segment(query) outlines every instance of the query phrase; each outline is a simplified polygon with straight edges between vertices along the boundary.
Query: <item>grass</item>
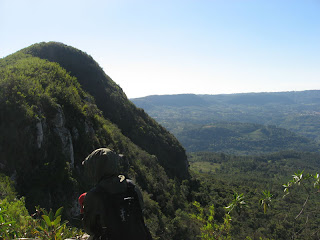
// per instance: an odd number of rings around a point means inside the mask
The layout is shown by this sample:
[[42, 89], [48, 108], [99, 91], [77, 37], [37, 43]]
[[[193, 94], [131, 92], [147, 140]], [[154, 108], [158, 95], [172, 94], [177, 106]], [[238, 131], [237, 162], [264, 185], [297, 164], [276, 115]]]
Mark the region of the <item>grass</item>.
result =
[[202, 161], [198, 161], [200, 162], [190, 162], [190, 166], [191, 170], [196, 171], [194, 172], [207, 173], [212, 173], [216, 171], [216, 169], [219, 169], [221, 164], [217, 163], [208, 162]]

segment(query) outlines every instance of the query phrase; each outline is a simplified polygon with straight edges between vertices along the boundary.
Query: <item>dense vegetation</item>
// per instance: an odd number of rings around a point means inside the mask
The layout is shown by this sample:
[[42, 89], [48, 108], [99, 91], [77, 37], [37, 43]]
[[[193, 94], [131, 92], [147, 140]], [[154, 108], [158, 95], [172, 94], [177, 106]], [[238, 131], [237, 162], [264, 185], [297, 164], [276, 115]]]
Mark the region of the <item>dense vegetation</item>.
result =
[[[89, 55], [64, 44], [51, 42], [36, 44], [0, 60], [0, 209], [0, 239], [19, 237], [39, 237], [43, 239], [61, 239], [82, 234], [79, 216], [78, 195], [92, 187], [83, 174], [81, 162], [93, 150], [99, 147], [109, 147], [125, 156], [121, 165], [123, 173], [135, 180], [142, 190], [146, 208], [144, 212], [147, 224], [155, 239], [260, 239], [319, 239], [318, 197], [314, 189], [319, 190], [319, 181], [316, 174], [320, 166], [320, 156], [315, 153], [284, 152], [261, 156], [262, 153], [287, 149], [314, 151], [317, 145], [306, 137], [312, 137], [318, 129], [317, 120], [311, 117], [308, 122], [300, 123], [304, 118], [296, 119], [298, 106], [302, 115], [309, 99], [309, 111], [317, 111], [316, 91], [294, 100], [281, 97], [255, 99], [256, 105], [251, 106], [248, 98], [236, 99], [228, 105], [212, 105], [210, 96], [180, 95], [177, 102], [174, 96], [165, 99], [155, 108], [167, 110], [156, 116], [166, 127], [171, 126], [175, 134], [181, 130], [181, 137], [191, 144], [200, 143], [205, 146], [205, 140], [214, 141], [220, 139], [219, 148], [208, 149], [226, 153], [199, 152], [189, 153], [191, 168], [189, 172], [186, 153], [175, 137], [127, 99], [121, 88], [112, 81]], [[276, 126], [263, 126], [252, 120], [245, 124], [247, 119], [252, 118], [258, 111], [269, 112], [263, 119], [278, 118], [290, 122], [285, 116], [291, 116], [297, 123], [297, 129], [305, 129], [304, 138]], [[279, 101], [289, 106], [286, 113], [273, 114]], [[246, 154], [256, 152], [260, 157], [227, 155], [226, 152]], [[220, 96], [213, 101], [226, 103], [229, 96]], [[284, 189], [291, 193], [283, 199]], [[231, 121], [219, 121], [232, 115]], [[291, 175], [296, 172], [294, 179], [290, 182]], [[232, 145], [228, 140], [228, 136], [233, 138]], [[313, 127], [311, 132], [308, 127], [309, 122]], [[305, 170], [303, 174], [297, 170]], [[262, 111], [261, 104], [265, 106]]]
[[[231, 205], [230, 202], [238, 205], [238, 212], [233, 210], [230, 214], [232, 219], [230, 233], [231, 239], [244, 239], [248, 236], [255, 240], [261, 238], [266, 239], [319, 239], [319, 176], [314, 173], [319, 173], [320, 163], [320, 155], [309, 153], [285, 152], [255, 157], [227, 155], [222, 153], [207, 153], [189, 153], [191, 168], [195, 173], [201, 184], [201, 189], [198, 194], [196, 200], [205, 206], [215, 205], [215, 219], [223, 223], [223, 218], [225, 214], [225, 207]], [[238, 201], [234, 198], [241, 195], [244, 202], [242, 208]], [[287, 186], [293, 187], [294, 182], [296, 188], [290, 190], [290, 194], [286, 195], [289, 191], [284, 192]], [[302, 174], [296, 169], [305, 170]], [[292, 183], [290, 181], [291, 175], [294, 174]], [[308, 173], [315, 175], [309, 178]]]
[[125, 94], [122, 90], [102, 69], [91, 57], [77, 49], [58, 43], [51, 42], [36, 44], [22, 50], [21, 52], [57, 63], [69, 73], [76, 78], [80, 84], [82, 89], [94, 97], [97, 107], [101, 110], [104, 117], [109, 120], [120, 128], [122, 133], [129, 138], [135, 144], [149, 153], [157, 156], [159, 162], [170, 177], [177, 176], [180, 178], [187, 178], [188, 176], [185, 152], [178, 141], [167, 131], [160, 125], [146, 114], [142, 109], [137, 109], [127, 98]]
[[62, 217], [63, 207], [59, 208], [55, 213], [51, 210], [49, 212], [42, 208], [36, 206], [37, 212], [31, 216], [25, 206], [25, 200], [23, 197], [18, 199], [12, 182], [7, 176], [0, 174], [0, 189], [1, 195], [0, 200], [0, 239], [14, 239], [18, 237], [26, 238], [49, 239], [61, 240], [61, 239], [77, 237], [78, 240], [83, 235], [82, 231], [72, 226], [66, 221], [62, 221], [61, 215]]
[[233, 122], [216, 123], [208, 125], [185, 128], [181, 131], [177, 132], [176, 136], [188, 152], [208, 151], [215, 152], [222, 152], [231, 154], [248, 155], [274, 152], [286, 150], [295, 150], [313, 152], [319, 151], [319, 144], [305, 137], [300, 136], [283, 128], [278, 128], [274, 126], [266, 126], [258, 124], [248, 123], [241, 123]]
[[193, 200], [198, 201], [195, 205], [199, 213], [193, 215], [201, 224], [201, 235], [203, 239], [319, 239], [319, 233], [319, 174], [319, 133], [320, 91], [304, 91], [302, 92], [262, 93], [219, 95], [175, 95], [153, 96], [132, 100], [137, 106], [141, 107], [176, 136], [188, 152], [188, 157], [194, 177], [197, 183], [193, 185]]
[[[146, 203], [146, 218], [152, 232], [155, 236], [165, 239], [171, 238], [175, 230], [167, 227], [167, 222], [173, 220], [176, 208], [184, 208], [183, 201], [180, 196], [180, 186], [184, 178], [188, 178], [187, 160], [184, 150], [176, 139], [167, 131], [141, 110], [128, 101], [119, 87], [103, 73], [103, 78], [99, 78], [102, 70], [87, 54], [59, 43], [42, 43], [30, 47], [0, 60], [0, 132], [0, 160], [1, 172], [9, 176], [15, 181], [18, 196], [24, 196], [27, 209], [32, 213], [38, 205], [47, 209], [51, 208], [56, 210], [63, 205], [65, 209], [65, 216], [76, 225], [80, 222], [74, 219], [79, 212], [77, 198], [81, 193], [88, 190], [91, 186], [83, 174], [81, 163], [90, 152], [99, 147], [109, 147], [126, 156], [122, 166], [123, 173], [136, 181], [143, 190]], [[97, 105], [99, 96], [91, 95], [78, 79], [92, 80], [90, 87], [104, 89], [107, 95], [103, 111]], [[65, 61], [70, 60], [70, 66], [72, 70], [64, 68], [58, 62], [54, 62], [34, 56], [38, 52], [42, 53], [47, 51], [54, 56], [57, 52]], [[127, 116], [131, 125], [127, 128], [123, 127], [123, 123], [118, 123], [116, 116], [124, 122], [128, 122]], [[97, 67], [96, 71], [88, 69], [84, 66]], [[95, 81], [100, 82], [104, 86], [95, 85]], [[84, 62], [76, 68], [77, 61]], [[182, 221], [176, 227], [183, 226]], [[84, 77], [80, 72], [85, 70]], [[110, 106], [116, 106], [116, 111]], [[129, 130], [131, 134], [125, 135]], [[104, 105], [101, 99], [100, 104]]]
[[[131, 100], [139, 107], [142, 107], [149, 114], [174, 134], [183, 144], [187, 151], [224, 151], [228, 148], [219, 145], [219, 139], [223, 144], [228, 143], [234, 146], [238, 146], [241, 140], [241, 144], [248, 145], [248, 154], [255, 154], [261, 150], [260, 146], [254, 147], [250, 138], [248, 139], [248, 131], [240, 132], [248, 128], [266, 130], [267, 132], [273, 129], [267, 145], [275, 149], [264, 150], [264, 152], [275, 152], [279, 150], [283, 150], [296, 149], [298, 142], [300, 151], [311, 150], [304, 147], [312, 145], [318, 147], [320, 132], [320, 120], [319, 116], [320, 110], [320, 91], [314, 91], [293, 92], [265, 93], [231, 94], [227, 95], [191, 95], [150, 96]], [[214, 135], [219, 146], [208, 146], [212, 143], [206, 131], [201, 131], [207, 126], [215, 126], [215, 131]], [[261, 138], [253, 131], [257, 146], [259, 141], [265, 143], [266, 138], [265, 134], [260, 134]], [[242, 149], [232, 149], [228, 153], [244, 154], [244, 150], [241, 146]], [[197, 139], [201, 139], [201, 143], [189, 139], [191, 133], [193, 138], [196, 130], [197, 135]], [[204, 149], [203, 142], [209, 147]], [[235, 125], [240, 129], [235, 132]], [[266, 128], [256, 125], [257, 124], [264, 125]], [[279, 138], [287, 139], [279, 142]], [[171, 100], [170, 104], [167, 103], [167, 99]], [[286, 140], [292, 138], [292, 142]], [[298, 141], [298, 136], [302, 137]], [[225, 132], [230, 135], [224, 135]], [[297, 133], [294, 137], [293, 133]]]

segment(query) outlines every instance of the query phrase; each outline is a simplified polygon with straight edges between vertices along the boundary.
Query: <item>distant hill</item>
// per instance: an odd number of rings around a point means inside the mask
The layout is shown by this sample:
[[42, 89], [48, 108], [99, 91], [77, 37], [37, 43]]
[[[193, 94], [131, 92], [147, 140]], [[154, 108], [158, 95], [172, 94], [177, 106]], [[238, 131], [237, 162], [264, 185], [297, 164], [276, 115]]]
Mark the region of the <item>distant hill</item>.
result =
[[[320, 140], [320, 90], [309, 90], [311, 91], [291, 92], [265, 93], [221, 94], [219, 95], [183, 95], [184, 103], [179, 103], [180, 95], [162, 96], [150, 96], [131, 100], [138, 107], [144, 108], [147, 113], [155, 119], [175, 135], [189, 152], [197, 149], [201, 149], [213, 143], [208, 142], [200, 147], [195, 147], [196, 140], [189, 139], [190, 134], [197, 130], [199, 134], [201, 133], [205, 134], [204, 126], [223, 123], [226, 127], [228, 123], [236, 124], [243, 123], [258, 124], [266, 126], [273, 126], [279, 129], [287, 129], [286, 134], [293, 135], [289, 131], [301, 136], [301, 141], [304, 142], [306, 137], [314, 142], [311, 144], [314, 148]], [[295, 147], [285, 144], [275, 148], [274, 151], [294, 148]], [[257, 149], [252, 152], [249, 147], [247, 153], [256, 153]], [[162, 104], [174, 99], [175, 103]], [[242, 141], [247, 138], [242, 135], [241, 139]], [[202, 138], [198, 134], [196, 139]], [[210, 146], [211, 151], [216, 148]], [[234, 142], [235, 138], [233, 138], [229, 141]], [[271, 149], [266, 146], [267, 152]], [[276, 141], [276, 139], [270, 139], [270, 141]], [[219, 142], [222, 139], [215, 139]], [[261, 152], [266, 152], [262, 148]]]
[[221, 152], [229, 154], [246, 155], [257, 155], [287, 150], [292, 150], [308, 152], [315, 152], [319, 150], [319, 144], [305, 137], [302, 137], [287, 130], [282, 128], [278, 128], [274, 126], [267, 126], [249, 123], [216, 123], [218, 124], [205, 125], [200, 127], [186, 128], [176, 134], [177, 137], [188, 152]]
[[244, 94], [238, 95], [238, 94], [227, 101], [227, 103], [240, 105], [262, 105], [273, 104], [273, 103], [277, 104], [281, 104], [285, 105], [294, 104], [294, 100], [287, 96], [283, 95], [267, 93], [262, 93], [258, 94]]
[[147, 110], [148, 109], [152, 109], [153, 107], [160, 106], [166, 107], [167, 106], [177, 107], [194, 106], [206, 106], [209, 104], [202, 98], [194, 94], [179, 94], [177, 95], [154, 95], [141, 98], [137, 98], [133, 99], [134, 103], [139, 106], [139, 107]]

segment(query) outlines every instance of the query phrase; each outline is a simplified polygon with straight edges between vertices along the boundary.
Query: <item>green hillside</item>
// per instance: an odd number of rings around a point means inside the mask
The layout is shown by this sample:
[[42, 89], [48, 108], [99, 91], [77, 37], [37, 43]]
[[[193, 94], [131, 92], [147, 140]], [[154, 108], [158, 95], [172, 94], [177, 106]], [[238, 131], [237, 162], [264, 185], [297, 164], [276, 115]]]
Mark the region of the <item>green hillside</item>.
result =
[[278, 128], [274, 126], [266, 126], [258, 124], [246, 123], [236, 123], [218, 123], [196, 127], [186, 127], [182, 130], [176, 132], [176, 136], [188, 152], [210, 151], [213, 152], [222, 152], [230, 154], [245, 155], [256, 155], [287, 150], [293, 150], [309, 152], [315, 152], [319, 150], [319, 144], [305, 137], [302, 137], [294, 133], [282, 128]]
[[188, 167], [186, 154], [176, 138], [152, 119], [142, 110], [135, 107], [126, 97], [122, 90], [108, 77], [91, 57], [77, 49], [58, 43], [51, 42], [33, 45], [29, 47], [0, 60], [0, 162], [1, 172], [9, 176], [15, 181], [18, 195], [25, 197], [26, 205], [31, 213], [35, 211], [34, 207], [38, 205], [42, 207], [56, 209], [61, 206], [65, 207], [66, 218], [73, 219], [78, 213], [77, 197], [83, 192], [89, 190], [91, 185], [84, 177], [81, 163], [90, 152], [99, 147], [109, 147], [125, 156], [121, 171], [137, 182], [144, 192], [146, 203], [146, 217], [153, 234], [163, 239], [167, 239], [174, 234], [174, 230], [166, 229], [163, 222], [173, 217], [175, 211], [186, 199], [180, 197], [180, 185], [183, 179], [189, 179]]
[[151, 118], [142, 110], [135, 107], [127, 98], [125, 94], [120, 87], [107, 76], [100, 66], [88, 55], [76, 49], [60, 43], [50, 42], [46, 43], [35, 44], [21, 51], [21, 52], [57, 63], [73, 76], [75, 76], [80, 84], [83, 90], [87, 92], [94, 97], [97, 107], [101, 110], [104, 117], [117, 125], [125, 136], [129, 137], [132, 142], [148, 152], [157, 156], [160, 163], [171, 177], [178, 176], [181, 178], [188, 178], [186, 157], [183, 149], [179, 143], [174, 137]]
[[[150, 96], [131, 100], [139, 107], [144, 108], [146, 112], [160, 123], [176, 136], [181, 142], [187, 151], [225, 151], [229, 153], [249, 154], [253, 154], [283, 150], [298, 149], [302, 151], [317, 150], [320, 139], [320, 120], [319, 116], [320, 110], [320, 91], [315, 90], [313, 91], [291, 92], [267, 93], [254, 93], [215, 95], [183, 95], [183, 100], [181, 95], [171, 95], [170, 98], [166, 95], [160, 96]], [[266, 136], [253, 131], [263, 129], [267, 132], [273, 131]], [[244, 130], [248, 128], [256, 129], [251, 132]], [[175, 103], [165, 104], [170, 99]], [[265, 144], [266, 149], [261, 148], [261, 144]], [[235, 131], [233, 125], [240, 129]], [[230, 144], [235, 144], [235, 146], [230, 148]], [[215, 126], [213, 129], [206, 126]], [[185, 104], [180, 103], [185, 100]], [[226, 131], [225, 135], [221, 134]]]
[[[229, 196], [234, 193], [243, 194], [243, 198], [244, 204], [240, 211], [232, 213], [232, 239], [245, 239], [249, 236], [253, 239], [315, 239], [319, 238], [319, 226], [320, 222], [319, 201], [319, 185], [317, 181], [320, 165], [320, 155], [312, 153], [301, 153], [292, 151], [289, 151], [255, 157], [251, 156], [238, 156], [219, 153], [205, 152], [189, 153], [188, 156], [192, 170], [202, 184], [201, 191], [197, 196], [198, 202], [206, 202], [211, 201], [214, 203], [216, 215], [221, 217], [225, 214], [224, 207], [228, 205], [233, 199]], [[290, 181], [295, 183], [295, 180], [299, 182], [290, 190], [288, 196], [284, 190], [284, 186]], [[268, 205], [265, 213], [260, 200], [266, 199], [266, 192], [270, 192]], [[308, 174], [315, 174], [309, 178]], [[304, 171], [300, 176], [299, 171]]]
[[[50, 42], [33, 45], [0, 60], [0, 239], [13, 239], [17, 237], [37, 237], [41, 239], [63, 239], [82, 235], [77, 200], [80, 194], [90, 189], [92, 185], [84, 175], [81, 162], [93, 150], [100, 147], [108, 147], [124, 155], [121, 164], [121, 171], [136, 182], [142, 190], [145, 203], [144, 217], [154, 239], [191, 240], [207, 239], [205, 233], [225, 239], [319, 239], [318, 195], [314, 192], [319, 190], [319, 179], [315, 173], [319, 170], [320, 156], [315, 153], [282, 152], [257, 157], [228, 155], [221, 153], [204, 152], [188, 153], [188, 160], [184, 149], [177, 139], [156, 121], [160, 122], [180, 138], [184, 145], [212, 150], [247, 154], [269, 152], [287, 149], [314, 151], [317, 146], [310, 140], [282, 128], [244, 121], [248, 119], [283, 119], [310, 134], [317, 131], [316, 118], [308, 118], [309, 123], [300, 124], [306, 111], [315, 111], [317, 93], [313, 92], [293, 101], [280, 100], [291, 106], [286, 109], [287, 119], [270, 98], [256, 106], [248, 105], [245, 98], [240, 105], [223, 96], [213, 99], [197, 95], [187, 95], [173, 96], [151, 104], [152, 108], [162, 110], [154, 119], [127, 99], [125, 94], [89, 55], [79, 50], [61, 43]], [[314, 175], [302, 182], [310, 194], [293, 189], [289, 198], [283, 198], [283, 184], [288, 182], [295, 171], [304, 170]], [[63, 225], [59, 238], [49, 237], [44, 228], [66, 219], [70, 222]], [[273, 195], [271, 207], [265, 213], [260, 203], [261, 191], [270, 190]], [[50, 209], [56, 210], [64, 207], [62, 218], [60, 212], [50, 224], [47, 219], [54, 216]], [[302, 213], [296, 218], [307, 196], [309, 201]], [[218, 123], [212, 116], [217, 116], [231, 120]], [[299, 106], [302, 118], [295, 118]], [[35, 206], [48, 209], [35, 212]], [[236, 201], [244, 195], [245, 201]], [[217, 145], [207, 144], [214, 141]], [[258, 113], [267, 114], [261, 117]]]

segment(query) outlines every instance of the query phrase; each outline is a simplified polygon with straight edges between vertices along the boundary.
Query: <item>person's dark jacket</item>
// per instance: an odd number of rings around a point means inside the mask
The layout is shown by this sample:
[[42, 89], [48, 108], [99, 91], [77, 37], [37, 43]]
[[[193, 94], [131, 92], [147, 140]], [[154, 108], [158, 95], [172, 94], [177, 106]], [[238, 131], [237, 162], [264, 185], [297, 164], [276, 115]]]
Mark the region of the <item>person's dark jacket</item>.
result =
[[118, 195], [125, 194], [128, 190], [128, 185], [134, 186], [134, 190], [135, 194], [138, 198], [138, 211], [141, 211], [141, 221], [137, 221], [133, 227], [132, 225], [132, 234], [139, 237], [130, 239], [151, 239], [150, 233], [144, 224], [144, 221], [142, 215], [142, 210], [144, 206], [142, 195], [140, 189], [122, 175], [118, 175], [119, 168], [118, 164], [119, 160], [119, 155], [108, 149], [104, 148], [102, 149], [97, 149], [87, 157], [83, 163], [87, 175], [95, 184], [94, 188], [87, 192], [83, 203], [84, 209], [83, 226], [85, 231], [92, 236], [98, 236], [105, 233], [107, 231], [110, 239], [128, 239], [126, 237], [130, 233], [122, 231], [110, 229], [107, 229], [113, 219], [108, 219], [107, 212], [108, 211], [105, 200], [102, 196], [102, 193], [107, 193], [111, 195]]

